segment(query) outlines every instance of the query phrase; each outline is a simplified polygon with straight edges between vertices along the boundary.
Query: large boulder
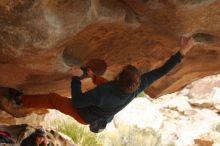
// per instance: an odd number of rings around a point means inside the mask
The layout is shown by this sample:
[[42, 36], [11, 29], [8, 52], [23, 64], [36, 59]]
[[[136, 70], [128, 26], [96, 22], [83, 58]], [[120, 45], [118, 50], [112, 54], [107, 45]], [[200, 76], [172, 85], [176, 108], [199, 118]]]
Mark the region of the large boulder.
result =
[[181, 64], [164, 77], [153, 84], [146, 92], [153, 97], [162, 95], [179, 90], [194, 79], [203, 77], [209, 75], [219, 73], [220, 62], [219, 47], [220, 19], [219, 15], [220, 11], [220, 1], [216, 0], [168, 0], [164, 1], [154, 0], [112, 0], [110, 1], [102, 0], [22, 0], [18, 1], [10, 0], [0, 0], [0, 86], [16, 88], [30, 94], [54, 92], [68, 96], [70, 95], [69, 88], [70, 78], [65, 73], [70, 65], [79, 65], [92, 58], [98, 58], [106, 60], [109, 67], [106, 77], [112, 80], [125, 64], [131, 63], [137, 66], [142, 72], [151, 70], [161, 65], [173, 54], [178, 50], [179, 40], [182, 35], [188, 36], [192, 35], [198, 41], [202, 42], [191, 50], [183, 60]]

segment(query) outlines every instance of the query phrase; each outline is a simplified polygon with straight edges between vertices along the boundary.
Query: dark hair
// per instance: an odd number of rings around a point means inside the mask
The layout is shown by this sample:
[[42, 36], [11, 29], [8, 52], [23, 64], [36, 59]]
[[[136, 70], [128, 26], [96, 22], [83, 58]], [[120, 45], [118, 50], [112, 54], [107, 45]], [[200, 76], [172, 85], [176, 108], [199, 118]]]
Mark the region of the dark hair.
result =
[[107, 68], [107, 65], [105, 61], [101, 59], [93, 59], [89, 60], [85, 65], [84, 64], [82, 68], [86, 69], [89, 68], [98, 76], [100, 76], [104, 74]]
[[36, 129], [35, 134], [37, 136], [44, 137], [46, 134], [45, 130], [40, 128], [41, 129]]
[[126, 65], [123, 69], [119, 74], [117, 81], [117, 84], [119, 88], [120, 88], [123, 93], [132, 93], [137, 90], [140, 84], [140, 74], [136, 67], [135, 67], [131, 65]]

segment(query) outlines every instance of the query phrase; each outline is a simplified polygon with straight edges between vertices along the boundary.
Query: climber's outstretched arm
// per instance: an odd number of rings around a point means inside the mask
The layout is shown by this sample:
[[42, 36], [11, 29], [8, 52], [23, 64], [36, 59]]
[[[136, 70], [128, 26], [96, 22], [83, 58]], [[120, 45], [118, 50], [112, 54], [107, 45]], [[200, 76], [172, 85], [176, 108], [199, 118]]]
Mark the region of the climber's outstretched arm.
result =
[[151, 71], [146, 73], [141, 76], [141, 84], [139, 90], [140, 93], [142, 91], [149, 86], [155, 81], [159, 79], [163, 76], [165, 75], [171, 70], [179, 63], [181, 62], [182, 57], [186, 55], [186, 54], [195, 44], [195, 42], [192, 37], [188, 38], [186, 38], [182, 37], [181, 40], [180, 44], [180, 48], [178, 52], [174, 55], [169, 58], [164, 65]]

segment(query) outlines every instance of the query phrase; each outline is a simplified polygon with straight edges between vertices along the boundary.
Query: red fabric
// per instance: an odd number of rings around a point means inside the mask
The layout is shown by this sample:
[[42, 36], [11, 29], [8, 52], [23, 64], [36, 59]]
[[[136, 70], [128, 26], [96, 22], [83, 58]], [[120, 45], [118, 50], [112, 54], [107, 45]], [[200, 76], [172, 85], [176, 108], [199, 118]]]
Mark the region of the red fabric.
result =
[[11, 138], [11, 136], [8, 132], [4, 131], [1, 131], [0, 129], [0, 135], [7, 137], [7, 138]]
[[108, 80], [100, 76], [94, 76], [92, 79], [94, 84], [98, 85], [108, 82]]
[[[64, 97], [59, 95], [55, 93], [49, 93], [51, 94], [33, 95], [24, 95], [21, 97], [22, 101], [24, 107], [31, 108], [39, 108], [50, 109], [54, 109], [58, 110], [63, 113], [72, 117], [80, 123], [83, 124], [87, 124], [80, 116], [77, 110], [72, 104], [71, 98]], [[105, 78], [97, 76], [96, 75], [93, 79], [94, 84], [99, 85], [107, 82], [107, 80]]]
[[71, 98], [64, 97], [59, 95], [55, 93], [49, 93], [51, 94], [35, 95], [24, 95], [21, 97], [22, 101], [24, 107], [31, 108], [39, 108], [50, 109], [54, 109], [58, 110], [63, 113], [72, 117], [80, 123], [86, 125], [87, 123], [82, 119], [78, 113], [77, 109], [73, 107], [72, 103]]

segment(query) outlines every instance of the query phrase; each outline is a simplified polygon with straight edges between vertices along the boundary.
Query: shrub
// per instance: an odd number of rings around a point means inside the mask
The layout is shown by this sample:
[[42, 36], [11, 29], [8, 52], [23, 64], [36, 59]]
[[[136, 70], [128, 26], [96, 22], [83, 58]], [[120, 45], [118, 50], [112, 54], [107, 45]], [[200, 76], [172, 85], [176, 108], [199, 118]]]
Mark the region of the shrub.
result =
[[97, 135], [89, 131], [87, 127], [79, 125], [79, 124], [75, 122], [71, 119], [69, 120], [65, 120], [63, 121], [59, 120], [55, 120], [53, 123], [53, 124], [56, 128], [56, 130], [68, 136], [77, 144], [81, 146], [101, 146], [97, 139]]
[[108, 133], [106, 132], [101, 135], [100, 138], [101, 139], [103, 144], [105, 145], [112, 146], [160, 146], [160, 135], [155, 132], [152, 128], [149, 128], [141, 129], [136, 126], [132, 126], [132, 127], [125, 126], [125, 127], [119, 129], [114, 132]]
[[219, 132], [220, 132], [220, 123], [216, 125], [216, 131]]

